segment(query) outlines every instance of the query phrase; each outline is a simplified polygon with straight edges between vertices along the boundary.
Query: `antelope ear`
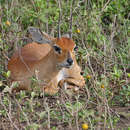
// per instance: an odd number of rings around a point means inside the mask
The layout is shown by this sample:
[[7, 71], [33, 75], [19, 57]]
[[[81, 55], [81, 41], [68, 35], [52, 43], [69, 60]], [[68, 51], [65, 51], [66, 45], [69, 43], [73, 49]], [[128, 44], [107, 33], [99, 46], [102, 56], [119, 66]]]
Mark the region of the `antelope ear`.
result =
[[62, 36], [62, 37], [69, 38], [70, 38], [70, 35], [69, 34], [65, 34], [63, 35]]
[[38, 28], [32, 27], [28, 27], [28, 29], [27, 30], [33, 41], [37, 42], [38, 43], [42, 43], [40, 44], [45, 43], [50, 43], [53, 41], [49, 38], [48, 34], [44, 33], [42, 36], [42, 34]]

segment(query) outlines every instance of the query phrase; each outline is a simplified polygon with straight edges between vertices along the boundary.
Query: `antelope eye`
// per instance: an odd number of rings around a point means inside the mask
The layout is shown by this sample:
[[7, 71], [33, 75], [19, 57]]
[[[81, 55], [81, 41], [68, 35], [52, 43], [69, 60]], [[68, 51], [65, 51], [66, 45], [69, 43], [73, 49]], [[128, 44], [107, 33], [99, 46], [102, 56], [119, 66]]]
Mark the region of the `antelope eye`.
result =
[[78, 46], [75, 46], [74, 49], [74, 51], [77, 51], [78, 50]]
[[54, 50], [60, 54], [61, 54], [61, 48], [57, 46], [53, 46]]

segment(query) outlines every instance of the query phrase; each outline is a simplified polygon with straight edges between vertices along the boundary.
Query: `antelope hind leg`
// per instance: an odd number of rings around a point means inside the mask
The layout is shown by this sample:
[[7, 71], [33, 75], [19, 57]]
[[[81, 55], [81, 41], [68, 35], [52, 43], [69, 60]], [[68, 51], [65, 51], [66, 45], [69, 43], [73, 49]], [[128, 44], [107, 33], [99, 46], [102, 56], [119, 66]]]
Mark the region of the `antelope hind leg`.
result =
[[[30, 85], [30, 80], [26, 80], [24, 81], [13, 81], [11, 87], [11, 91], [12, 93], [16, 92], [20, 92], [22, 90], [31, 90]], [[18, 86], [15, 87], [14, 83], [15, 85], [15, 82]]]
[[45, 94], [53, 95], [57, 93], [59, 90], [58, 85], [57, 78], [55, 78], [51, 80], [48, 84], [48, 85], [43, 87]]

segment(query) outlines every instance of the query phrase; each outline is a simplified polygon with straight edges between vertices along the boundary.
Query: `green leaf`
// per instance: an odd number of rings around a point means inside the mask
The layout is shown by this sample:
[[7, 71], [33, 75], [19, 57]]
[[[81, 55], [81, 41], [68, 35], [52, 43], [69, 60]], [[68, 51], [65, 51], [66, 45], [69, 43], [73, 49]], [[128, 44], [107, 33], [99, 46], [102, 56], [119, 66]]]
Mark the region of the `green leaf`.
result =
[[127, 74], [130, 79], [130, 73], [127, 73]]

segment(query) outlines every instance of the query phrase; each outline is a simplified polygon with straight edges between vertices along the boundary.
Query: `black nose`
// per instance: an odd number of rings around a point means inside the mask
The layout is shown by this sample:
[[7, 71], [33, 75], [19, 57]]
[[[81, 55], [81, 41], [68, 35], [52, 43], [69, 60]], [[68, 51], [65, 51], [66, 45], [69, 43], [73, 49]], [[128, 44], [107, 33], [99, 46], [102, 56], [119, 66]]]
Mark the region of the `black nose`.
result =
[[67, 61], [71, 66], [73, 62], [72, 58], [68, 58]]

